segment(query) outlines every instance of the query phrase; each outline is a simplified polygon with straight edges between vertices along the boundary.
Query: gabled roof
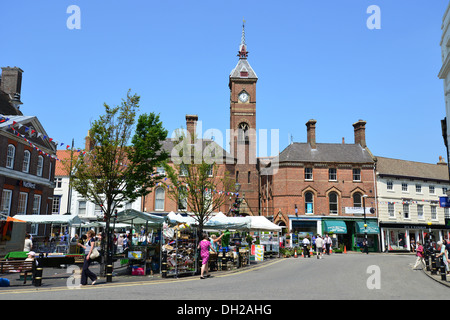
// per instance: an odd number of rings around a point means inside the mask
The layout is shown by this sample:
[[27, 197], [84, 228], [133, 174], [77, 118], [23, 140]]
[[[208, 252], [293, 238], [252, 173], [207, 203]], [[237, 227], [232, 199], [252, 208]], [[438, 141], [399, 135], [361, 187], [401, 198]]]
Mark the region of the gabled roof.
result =
[[[239, 60], [235, 68], [231, 71], [230, 76], [230, 78], [251, 79], [258, 79], [257, 75], [256, 74], [250, 65], [247, 59], [239, 59]], [[247, 72], [249, 74], [246, 76], [241, 76], [241, 71]]]
[[28, 140], [28, 142], [47, 149], [53, 154], [57, 153], [56, 152], [56, 144], [50, 141], [46, 132], [42, 125], [36, 116], [14, 115], [4, 115], [0, 114], [0, 130], [15, 135], [19, 134], [23, 138]]
[[447, 164], [434, 164], [418, 162], [380, 157], [377, 156], [376, 170], [379, 176], [386, 176], [410, 178], [439, 181], [448, 182], [449, 178], [449, 170]]
[[[235, 160], [233, 156], [224, 149], [214, 141], [209, 139], [203, 139], [201, 140], [202, 146], [202, 152], [208, 146], [210, 146], [214, 148], [214, 150], [219, 150], [221, 153], [222, 158], [224, 162], [223, 163], [235, 164]], [[162, 143], [162, 149], [166, 151], [169, 155], [169, 160], [172, 151], [176, 144], [175, 145], [175, 140], [169, 138], [169, 139], [164, 140]]]
[[278, 162], [312, 162], [355, 163], [370, 163], [374, 161], [370, 153], [366, 148], [362, 148], [360, 144], [342, 144], [320, 143], [316, 143], [316, 149], [312, 149], [310, 143], [292, 143], [281, 152], [278, 158]]

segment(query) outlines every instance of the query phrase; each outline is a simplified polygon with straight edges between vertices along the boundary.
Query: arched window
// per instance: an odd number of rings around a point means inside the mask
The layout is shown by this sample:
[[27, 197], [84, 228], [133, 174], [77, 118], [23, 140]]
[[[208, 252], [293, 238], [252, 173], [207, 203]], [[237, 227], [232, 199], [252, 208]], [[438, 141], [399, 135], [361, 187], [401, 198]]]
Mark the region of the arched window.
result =
[[248, 143], [249, 141], [249, 126], [247, 123], [243, 122], [239, 124], [238, 129], [238, 142], [243, 143]]
[[31, 153], [27, 150], [24, 151], [24, 155], [23, 162], [22, 171], [27, 173], [29, 172], [29, 168]]
[[188, 210], [187, 209], [187, 191], [186, 187], [180, 187], [180, 189], [178, 195], [178, 209], [182, 211]]
[[155, 192], [155, 210], [158, 210], [163, 211], [164, 209], [165, 196], [165, 192], [164, 188], [160, 188], [162, 187], [158, 188], [157, 188]]
[[330, 214], [338, 214], [338, 194], [335, 192], [330, 192], [328, 197], [329, 199], [329, 210]]
[[362, 207], [362, 197], [361, 193], [357, 193], [359, 192], [353, 194], [353, 207], [358, 207], [358, 208]]
[[42, 176], [43, 172], [43, 167], [44, 161], [43, 156], [39, 155], [38, 157], [37, 164], [37, 176]]
[[311, 192], [306, 192], [305, 195], [305, 213], [308, 214], [313, 214], [314, 212], [314, 194]]
[[15, 153], [15, 146], [11, 144], [9, 144], [7, 150], [7, 156], [6, 167], [12, 169], [13, 169], [14, 165]]

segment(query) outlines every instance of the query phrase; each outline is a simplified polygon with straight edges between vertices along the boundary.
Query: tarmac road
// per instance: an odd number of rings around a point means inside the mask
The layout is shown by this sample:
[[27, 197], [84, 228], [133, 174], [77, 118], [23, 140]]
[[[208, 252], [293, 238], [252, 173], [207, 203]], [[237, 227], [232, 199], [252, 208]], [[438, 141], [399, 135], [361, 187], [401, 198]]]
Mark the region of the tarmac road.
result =
[[202, 280], [195, 276], [176, 279], [170, 278], [165, 279], [142, 277], [115, 277], [113, 283], [105, 283], [104, 279], [100, 279], [97, 285], [71, 289], [65, 286], [66, 278], [62, 278], [58, 283], [43, 279], [45, 285], [39, 287], [15, 285], [9, 288], [0, 288], [0, 300], [30, 299], [35, 300], [83, 300], [87, 299], [130, 300], [223, 300], [231, 301], [244, 300], [413, 300], [425, 300], [448, 299], [450, 295], [450, 288], [435, 281], [419, 270], [413, 271], [411, 267], [415, 260], [414, 255], [372, 254], [348, 253], [350, 254], [334, 254], [319, 260], [314, 257], [306, 258], [273, 259], [255, 267], [240, 269], [236, 272], [213, 272], [210, 278]]

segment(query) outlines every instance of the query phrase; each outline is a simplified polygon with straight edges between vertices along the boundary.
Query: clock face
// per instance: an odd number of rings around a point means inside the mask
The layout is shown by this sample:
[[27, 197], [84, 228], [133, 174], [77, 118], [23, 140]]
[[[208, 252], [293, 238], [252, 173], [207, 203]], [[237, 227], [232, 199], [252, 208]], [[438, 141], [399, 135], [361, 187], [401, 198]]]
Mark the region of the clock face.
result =
[[245, 103], [246, 102], [248, 101], [249, 95], [245, 92], [241, 92], [239, 95], [239, 99], [240, 101]]

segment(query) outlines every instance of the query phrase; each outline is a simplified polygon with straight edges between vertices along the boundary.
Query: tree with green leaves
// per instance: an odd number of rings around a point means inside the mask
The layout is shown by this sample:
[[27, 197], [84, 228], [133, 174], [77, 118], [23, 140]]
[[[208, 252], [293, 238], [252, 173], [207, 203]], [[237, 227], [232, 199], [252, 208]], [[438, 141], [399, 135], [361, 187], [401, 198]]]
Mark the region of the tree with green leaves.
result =
[[[101, 208], [106, 226], [105, 232], [107, 236], [106, 252], [107, 264], [112, 264], [112, 238], [110, 232], [111, 219], [116, 211], [125, 204], [145, 195], [151, 192], [152, 188], [162, 177], [155, 174], [157, 167], [162, 165], [168, 159], [168, 154], [162, 150], [161, 142], [165, 140], [168, 132], [164, 128], [158, 116], [153, 113], [140, 115], [135, 128], [135, 116], [139, 108], [140, 96], [128, 92], [126, 97], [119, 106], [112, 107], [104, 103], [105, 113], [92, 123], [87, 137], [90, 148], [78, 157], [72, 178], [72, 185], [84, 198], [96, 204]], [[134, 129], [135, 135], [131, 138]]]

